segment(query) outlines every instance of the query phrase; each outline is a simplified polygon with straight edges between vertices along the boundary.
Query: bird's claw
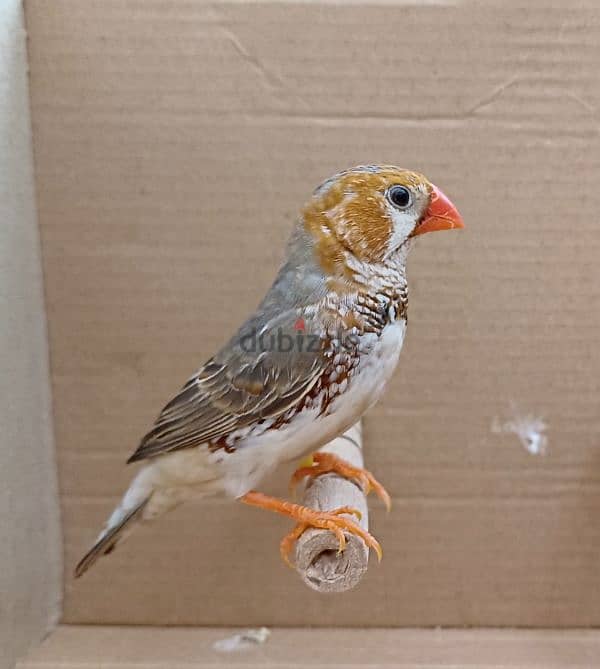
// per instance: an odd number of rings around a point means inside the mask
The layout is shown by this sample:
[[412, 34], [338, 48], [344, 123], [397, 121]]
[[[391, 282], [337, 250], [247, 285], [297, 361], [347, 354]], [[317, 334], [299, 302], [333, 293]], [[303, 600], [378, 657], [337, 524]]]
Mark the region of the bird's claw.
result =
[[343, 517], [345, 515], [354, 515], [359, 521], [362, 516], [361, 512], [354, 508], [345, 506], [329, 511], [319, 511], [260, 493], [256, 491], [251, 491], [239, 498], [244, 503], [278, 513], [294, 519], [297, 523], [293, 530], [281, 540], [280, 547], [281, 556], [288, 565], [292, 566], [289, 557], [295, 542], [306, 530], [312, 527], [331, 531], [338, 540], [338, 548], [340, 552], [344, 550], [347, 542], [344, 531], [359, 537], [364, 541], [367, 546], [374, 549], [380, 561], [382, 557], [382, 550], [378, 541], [367, 531], [352, 519]]
[[338, 541], [338, 555], [346, 549], [347, 541], [344, 531], [361, 538], [369, 548], [374, 549], [380, 562], [382, 557], [382, 550], [378, 541], [352, 519], [342, 517], [342, 515], [355, 515], [359, 521], [363, 515], [357, 510], [350, 507], [343, 507], [330, 511], [315, 511], [306, 507], [300, 507], [302, 511], [302, 519], [289, 534], [284, 537], [280, 544], [280, 551], [282, 558], [289, 566], [293, 567], [289, 556], [297, 539], [310, 527], [332, 531]]
[[306, 477], [312, 478], [329, 473], [335, 473], [349, 480], [356, 482], [366, 495], [373, 491], [382, 500], [388, 512], [391, 508], [391, 499], [386, 490], [369, 471], [352, 465], [334, 454], [319, 451], [312, 454], [313, 464], [309, 466], [304, 466], [297, 469], [292, 476], [290, 482], [290, 491], [293, 492], [300, 481]]

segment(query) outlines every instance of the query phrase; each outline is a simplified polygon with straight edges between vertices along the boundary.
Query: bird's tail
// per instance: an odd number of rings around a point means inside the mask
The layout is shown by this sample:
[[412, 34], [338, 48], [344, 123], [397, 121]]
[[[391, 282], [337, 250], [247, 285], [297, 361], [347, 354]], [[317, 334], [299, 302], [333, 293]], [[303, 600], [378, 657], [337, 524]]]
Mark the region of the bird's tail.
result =
[[75, 577], [80, 577], [96, 562], [99, 557], [111, 553], [118, 541], [125, 538], [135, 521], [140, 520], [144, 511], [154, 492], [149, 468], [144, 468], [138, 475], [125, 495], [122, 502], [111, 515], [104, 529], [93, 546], [80, 561], [75, 569]]
[[[139, 518], [150, 498], [149, 496], [131, 510], [123, 514], [117, 519], [109, 521], [105, 530], [101, 533], [93, 547], [89, 550], [77, 565], [74, 573], [76, 578], [81, 576], [103, 555], [107, 555], [113, 551], [118, 541], [126, 536], [126, 532], [135, 521]], [[120, 507], [117, 512], [122, 508]]]

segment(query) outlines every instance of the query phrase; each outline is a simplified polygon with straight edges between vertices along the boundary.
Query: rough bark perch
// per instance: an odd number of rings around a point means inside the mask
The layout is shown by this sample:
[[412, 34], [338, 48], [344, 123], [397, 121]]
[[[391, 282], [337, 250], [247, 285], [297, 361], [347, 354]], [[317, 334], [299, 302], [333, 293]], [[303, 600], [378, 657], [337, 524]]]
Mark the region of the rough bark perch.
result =
[[[367, 569], [369, 551], [362, 539], [346, 532], [347, 546], [343, 553], [338, 554], [338, 541], [330, 531], [312, 528], [303, 533], [296, 543], [295, 566], [303, 581], [310, 587], [319, 592], [340, 592], [348, 590], [356, 586]], [[317, 510], [332, 510], [345, 505], [358, 509], [362, 514], [360, 525], [368, 531], [368, 510], [366, 497], [358, 485], [335, 474], [325, 474], [309, 481], [304, 491], [302, 504]], [[363, 467], [362, 440], [362, 429], [360, 421], [340, 437], [330, 442], [320, 450], [333, 453], [357, 467]]]

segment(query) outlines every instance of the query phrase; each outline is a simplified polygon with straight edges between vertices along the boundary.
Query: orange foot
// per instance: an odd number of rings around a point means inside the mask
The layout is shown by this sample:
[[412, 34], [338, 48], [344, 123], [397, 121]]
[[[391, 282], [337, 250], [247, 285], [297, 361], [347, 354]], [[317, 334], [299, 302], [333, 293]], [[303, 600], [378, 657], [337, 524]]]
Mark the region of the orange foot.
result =
[[391, 509], [391, 498], [385, 489], [375, 478], [369, 471], [354, 466], [333, 454], [319, 451], [313, 454], [313, 465], [302, 467], [296, 470], [292, 476], [289, 487], [293, 490], [300, 481], [305, 477], [309, 477], [313, 478], [320, 475], [328, 473], [336, 473], [343, 477], [358, 483], [367, 495], [372, 489], [384, 503], [388, 511]]
[[383, 554], [380, 545], [375, 538], [362, 528], [353, 520], [341, 517], [341, 513], [355, 515], [360, 521], [361, 513], [355, 509], [348, 507], [342, 507], [329, 512], [321, 511], [316, 511], [307, 507], [282, 500], [255, 491], [251, 491], [239, 499], [247, 504], [276, 512], [294, 519], [299, 522], [292, 531], [284, 537], [280, 544], [280, 550], [283, 560], [292, 567], [289, 556], [295, 542], [305, 530], [311, 527], [329, 530], [334, 533], [339, 543], [339, 552], [343, 551], [346, 546], [346, 538], [344, 534], [344, 530], [361, 538], [367, 545], [375, 550], [380, 561]]

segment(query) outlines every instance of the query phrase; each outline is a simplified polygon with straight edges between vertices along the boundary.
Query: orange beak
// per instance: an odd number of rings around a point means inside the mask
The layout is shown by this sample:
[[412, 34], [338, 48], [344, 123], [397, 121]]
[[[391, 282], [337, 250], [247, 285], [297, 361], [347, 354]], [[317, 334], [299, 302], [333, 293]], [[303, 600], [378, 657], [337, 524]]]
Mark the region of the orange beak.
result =
[[458, 211], [448, 198], [437, 187], [432, 185], [431, 201], [422, 220], [416, 227], [411, 236], [415, 236], [430, 232], [465, 227], [461, 216]]

